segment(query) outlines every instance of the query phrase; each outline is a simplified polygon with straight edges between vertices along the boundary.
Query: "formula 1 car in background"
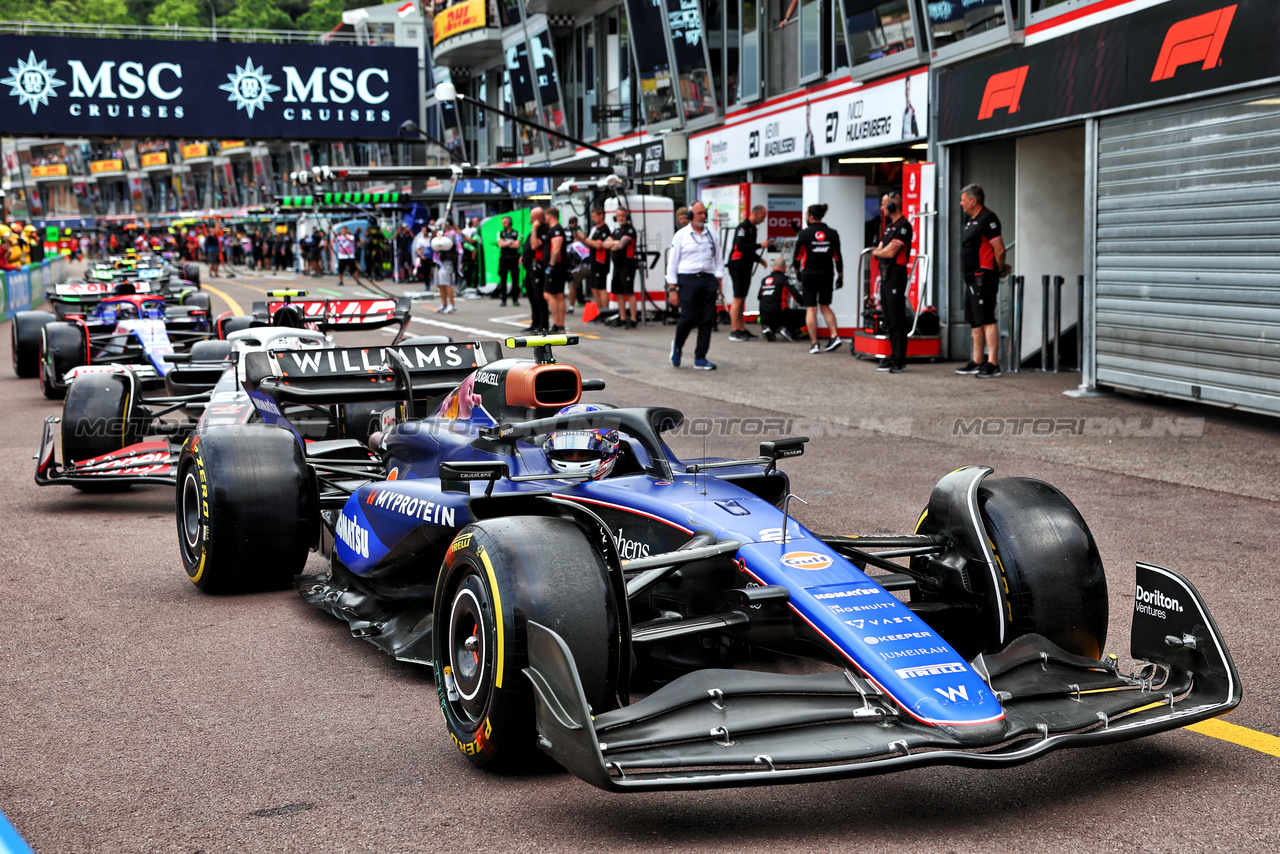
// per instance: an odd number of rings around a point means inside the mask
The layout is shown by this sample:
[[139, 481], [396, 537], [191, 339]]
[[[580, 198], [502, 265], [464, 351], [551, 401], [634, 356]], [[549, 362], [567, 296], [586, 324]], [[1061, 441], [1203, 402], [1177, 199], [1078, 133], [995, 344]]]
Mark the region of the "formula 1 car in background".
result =
[[[257, 419], [254, 409], [238, 381], [236, 370], [244, 354], [272, 347], [321, 352], [333, 346], [330, 337], [319, 331], [301, 328], [300, 314], [284, 310], [272, 318], [273, 326], [238, 317], [224, 340], [197, 340], [185, 354], [166, 354], [163, 358], [163, 389], [152, 388], [152, 373], [144, 366], [113, 364], [77, 371], [64, 400], [62, 415], [46, 417], [34, 477], [39, 485], [71, 485], [84, 491], [100, 492], [127, 488], [135, 484], [174, 484], [174, 465], [180, 445], [197, 426], [243, 424]], [[290, 416], [309, 439], [365, 438], [374, 431], [382, 410], [395, 405], [393, 401], [369, 404], [343, 404], [327, 407], [289, 406]], [[398, 325], [403, 336], [408, 307], [403, 305], [363, 317], [363, 329]], [[450, 340], [441, 335], [402, 339], [407, 344], [436, 344]], [[60, 436], [61, 464], [54, 458]]]
[[[856, 538], [819, 534], [790, 517], [790, 485], [778, 462], [804, 453], [804, 437], [761, 443], [759, 457], [741, 460], [680, 460], [661, 438], [684, 417], [672, 408], [580, 404], [581, 393], [604, 385], [551, 358], [550, 345], [576, 342], [576, 336], [507, 340], [508, 347], [535, 346], [536, 359], [502, 358], [494, 342], [302, 352], [277, 349], [245, 354], [242, 384], [265, 425], [201, 426], [188, 440], [177, 463], [178, 544], [188, 578], [206, 592], [236, 592], [296, 584], [305, 600], [348, 623], [352, 633], [400, 659], [433, 666], [439, 703], [451, 740], [471, 763], [496, 770], [527, 768], [535, 747], [595, 786], [614, 791], [766, 784], [867, 775], [933, 764], [987, 767], [1023, 763], [1055, 749], [1129, 740], [1223, 714], [1241, 700], [1240, 680], [1209, 611], [1190, 581], [1172, 571], [1139, 563], [1129, 651], [1139, 663], [1128, 671], [1104, 653], [1109, 620], [1106, 576], [1091, 531], [1069, 499], [1049, 484], [1025, 478], [991, 479], [989, 467], [964, 467], [940, 479], [912, 533]], [[399, 400], [366, 443], [306, 444], [288, 417], [287, 405]], [[299, 577], [312, 547], [329, 558], [326, 571]], [[431, 417], [406, 418], [426, 401]]]

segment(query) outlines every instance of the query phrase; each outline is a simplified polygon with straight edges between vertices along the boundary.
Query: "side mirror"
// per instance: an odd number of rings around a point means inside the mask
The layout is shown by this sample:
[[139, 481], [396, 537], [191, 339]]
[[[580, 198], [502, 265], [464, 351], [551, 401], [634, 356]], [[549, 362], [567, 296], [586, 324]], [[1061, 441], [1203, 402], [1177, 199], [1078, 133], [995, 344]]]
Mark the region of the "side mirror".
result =
[[470, 482], [481, 481], [488, 483], [485, 493], [486, 497], [491, 495], [494, 482], [500, 479], [509, 477], [509, 467], [504, 463], [499, 462], [478, 461], [474, 462], [452, 462], [442, 464], [439, 469], [442, 490], [447, 492], [470, 493]]

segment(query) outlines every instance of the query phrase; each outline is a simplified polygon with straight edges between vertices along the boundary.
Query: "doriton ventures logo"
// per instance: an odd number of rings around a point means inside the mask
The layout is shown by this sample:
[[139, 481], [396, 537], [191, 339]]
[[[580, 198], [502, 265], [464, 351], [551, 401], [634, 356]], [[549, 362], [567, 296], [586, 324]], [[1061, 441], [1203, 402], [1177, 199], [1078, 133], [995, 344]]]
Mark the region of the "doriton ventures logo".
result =
[[57, 96], [56, 87], [65, 86], [66, 82], [58, 79], [44, 60], [37, 61], [34, 52], [30, 51], [27, 61], [19, 58], [17, 67], [9, 67], [10, 77], [0, 80], [0, 85], [11, 85], [10, 94], [19, 98], [20, 106], [29, 105], [34, 115], [40, 105], [49, 105], [48, 98]]
[[273, 75], [266, 74], [263, 67], [255, 67], [251, 57], [247, 57], [244, 67], [237, 65], [234, 73], [226, 74], [229, 82], [217, 88], [229, 93], [228, 100], [236, 103], [238, 109], [245, 109], [250, 119], [256, 110], [264, 110], [266, 101], [274, 101], [270, 93], [279, 91], [281, 87], [274, 85], [270, 82]]

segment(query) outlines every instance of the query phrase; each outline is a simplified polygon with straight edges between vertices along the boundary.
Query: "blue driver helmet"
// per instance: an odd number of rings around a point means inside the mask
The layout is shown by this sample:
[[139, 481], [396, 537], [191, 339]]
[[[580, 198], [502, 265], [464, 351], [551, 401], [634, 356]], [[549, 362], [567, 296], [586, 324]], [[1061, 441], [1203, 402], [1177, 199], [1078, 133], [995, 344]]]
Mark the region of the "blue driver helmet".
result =
[[[549, 434], [544, 446], [548, 459], [554, 471], [565, 474], [586, 475], [595, 480], [607, 476], [616, 462], [620, 445], [619, 435], [616, 430], [594, 429], [571, 430], [558, 430]], [[561, 409], [556, 416], [584, 414], [605, 411], [608, 407], [591, 404], [577, 404]]]

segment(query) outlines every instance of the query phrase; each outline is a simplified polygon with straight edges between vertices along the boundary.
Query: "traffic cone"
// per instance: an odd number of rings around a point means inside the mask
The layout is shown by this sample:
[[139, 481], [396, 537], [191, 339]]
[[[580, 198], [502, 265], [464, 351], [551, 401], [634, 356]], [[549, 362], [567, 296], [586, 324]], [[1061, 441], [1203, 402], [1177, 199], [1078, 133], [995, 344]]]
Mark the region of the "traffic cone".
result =
[[581, 321], [585, 323], [594, 321], [599, 316], [599, 308], [597, 304], [593, 302], [590, 302], [586, 304], [581, 317]]

